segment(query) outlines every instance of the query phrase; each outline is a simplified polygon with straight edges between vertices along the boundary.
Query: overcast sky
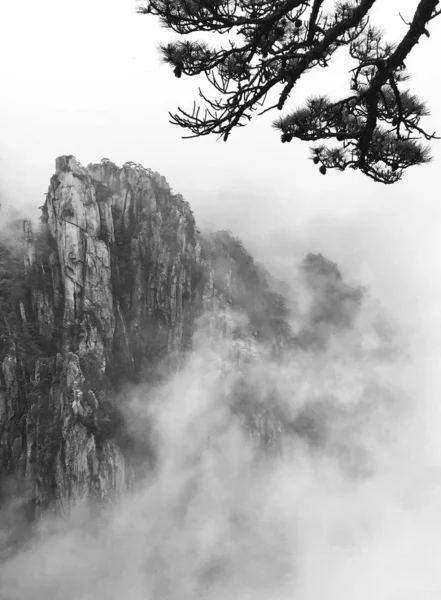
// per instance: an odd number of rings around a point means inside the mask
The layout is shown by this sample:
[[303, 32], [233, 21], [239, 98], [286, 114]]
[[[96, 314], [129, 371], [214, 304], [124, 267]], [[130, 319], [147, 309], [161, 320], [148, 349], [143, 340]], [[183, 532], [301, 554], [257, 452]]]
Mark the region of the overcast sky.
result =
[[[439, 172], [441, 168], [441, 141], [433, 144], [434, 163], [410, 170], [401, 183], [391, 186], [376, 184], [358, 173], [328, 173], [324, 178], [308, 159], [308, 145], [298, 142], [281, 145], [279, 135], [270, 125], [276, 113], [253, 119], [250, 125], [234, 132], [227, 143], [212, 138], [181, 140], [182, 131], [168, 123], [168, 112], [179, 105], [190, 108], [198, 85], [194, 79], [176, 79], [169, 68], [160, 63], [156, 46], [169, 35], [154, 18], [135, 14], [135, 3], [128, 0], [23, 0], [0, 4], [0, 80], [3, 88], [0, 97], [0, 191], [4, 202], [23, 207], [35, 214], [43, 200], [57, 155], [74, 154], [84, 165], [108, 157], [119, 165], [131, 159], [164, 174], [175, 192], [181, 192], [192, 206], [200, 223], [234, 230], [262, 258], [265, 254], [271, 262], [288, 270], [292, 254], [305, 248], [327, 253], [353, 275], [364, 278], [386, 303], [398, 307], [402, 314], [422, 312], [433, 326], [441, 301]], [[441, 51], [441, 18], [430, 25], [431, 37], [422, 39], [408, 63], [413, 91], [428, 101], [433, 114], [426, 122], [427, 129], [441, 129], [441, 111], [439, 97], [439, 70], [435, 62]], [[348, 82], [348, 65], [342, 60], [339, 68], [303, 77], [289, 108], [308, 94], [319, 91], [337, 94]], [[397, 12], [410, 19], [417, 4], [417, 0], [379, 0], [373, 21], [388, 30], [391, 39], [397, 39], [406, 29]]]

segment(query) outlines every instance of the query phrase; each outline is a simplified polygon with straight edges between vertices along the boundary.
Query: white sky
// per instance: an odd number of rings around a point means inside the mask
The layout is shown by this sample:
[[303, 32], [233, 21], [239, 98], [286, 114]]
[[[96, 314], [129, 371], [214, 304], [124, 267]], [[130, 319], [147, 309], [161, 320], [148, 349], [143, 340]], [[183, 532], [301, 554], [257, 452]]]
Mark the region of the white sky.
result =
[[[366, 279], [386, 302], [407, 314], [418, 310], [436, 319], [441, 301], [439, 172], [441, 168], [441, 141], [433, 144], [435, 159], [432, 165], [411, 169], [402, 182], [391, 187], [373, 183], [359, 173], [328, 173], [324, 178], [310, 161], [307, 143], [281, 144], [278, 133], [270, 127], [276, 113], [253, 119], [250, 125], [233, 133], [227, 144], [212, 138], [181, 140], [182, 131], [168, 123], [168, 110], [173, 111], [179, 104], [190, 109], [196, 90], [196, 80], [184, 78], [178, 80], [159, 60], [156, 45], [168, 35], [153, 17], [136, 15], [134, 2], [127, 0], [25, 0], [0, 3], [0, 80], [3, 88], [0, 97], [0, 192], [4, 201], [35, 210], [43, 202], [56, 155], [73, 154], [84, 164], [108, 157], [119, 165], [131, 159], [159, 171], [191, 204], [200, 223], [234, 230], [260, 256], [264, 253], [280, 266], [289, 265], [290, 255], [298, 245], [327, 253], [349, 271]], [[441, 131], [441, 112], [439, 98], [439, 69], [435, 62], [441, 51], [441, 18], [430, 25], [431, 37], [422, 39], [408, 63], [413, 91], [428, 101], [433, 114], [426, 122], [427, 128]], [[390, 31], [393, 39], [406, 31], [397, 11], [410, 19], [417, 0], [378, 0], [374, 22]], [[347, 66], [343, 64], [340, 79], [337, 70], [306, 76], [288, 107], [314, 91], [336, 93], [347, 80]], [[433, 298], [429, 308], [427, 298]]]

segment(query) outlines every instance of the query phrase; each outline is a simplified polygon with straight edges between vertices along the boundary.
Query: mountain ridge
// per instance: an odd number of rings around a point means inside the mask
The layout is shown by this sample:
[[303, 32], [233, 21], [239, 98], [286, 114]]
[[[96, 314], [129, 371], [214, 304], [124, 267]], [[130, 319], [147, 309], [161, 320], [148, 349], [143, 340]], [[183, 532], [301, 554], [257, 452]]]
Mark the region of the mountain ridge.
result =
[[[0, 312], [2, 320], [0, 397], [1, 401], [0, 422], [1, 431], [0, 456], [1, 473], [21, 480], [37, 513], [53, 504], [63, 513], [79, 499], [92, 496], [104, 501], [123, 492], [131, 478], [123, 453], [115, 439], [122, 419], [117, 406], [108, 399], [123, 382], [153, 381], [159, 373], [178, 368], [191, 341], [197, 320], [204, 312], [221, 313], [245, 298], [244, 286], [235, 270], [235, 260], [227, 255], [214, 266], [216, 252], [226, 241], [236, 248], [238, 243], [226, 231], [201, 242], [189, 204], [179, 195], [173, 195], [165, 178], [132, 162], [119, 168], [107, 159], [85, 168], [71, 155], [56, 159], [56, 172], [51, 178], [38, 232], [34, 232], [29, 221], [23, 223], [23, 249], [2, 246], [4, 299]], [[255, 288], [262, 319], [272, 297], [267, 289], [260, 290], [257, 278]]]
[[[12, 477], [23, 492], [33, 518], [51, 507], [64, 514], [79, 501], [106, 503], [123, 494], [136, 477], [132, 458], [137, 451], [148, 464], [154, 453], [147, 433], [144, 440], [133, 442], [124, 417], [124, 386], [143, 384], [153, 385], [181, 367], [197, 333], [218, 341], [229, 335], [235, 340], [237, 360], [245, 362], [264, 345], [275, 358], [287, 348], [325, 347], [333, 327], [350, 327], [361, 301], [361, 292], [346, 285], [335, 265], [320, 255], [307, 255], [302, 267], [314, 296], [304, 330], [295, 336], [291, 330], [289, 312], [284, 297], [272, 288], [264, 268], [256, 263], [238, 238], [223, 230], [203, 237], [199, 232], [189, 204], [178, 194], [173, 194], [164, 176], [133, 162], [118, 167], [108, 159], [84, 167], [71, 155], [57, 157], [37, 233], [25, 219], [22, 234], [17, 231], [15, 245], [0, 242], [0, 477]], [[241, 380], [232, 393], [242, 419], [261, 447], [275, 446], [283, 424], [271, 406], [261, 406], [257, 414], [248, 414], [242, 400], [252, 393]]]

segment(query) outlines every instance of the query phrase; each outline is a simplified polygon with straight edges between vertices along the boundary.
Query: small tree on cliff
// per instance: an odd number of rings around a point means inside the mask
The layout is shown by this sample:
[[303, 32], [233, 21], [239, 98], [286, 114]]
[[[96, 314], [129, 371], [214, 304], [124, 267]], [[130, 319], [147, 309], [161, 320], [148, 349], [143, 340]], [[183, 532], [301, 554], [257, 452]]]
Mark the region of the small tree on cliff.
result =
[[[190, 114], [178, 107], [178, 113], [170, 115], [173, 123], [189, 131], [188, 138], [216, 134], [226, 140], [234, 128], [244, 126], [251, 118], [253, 112], [262, 107], [261, 114], [272, 109], [282, 110], [300, 76], [313, 69], [327, 66], [338, 48], [346, 46], [355, 64], [349, 76], [350, 93], [336, 101], [324, 96], [310, 98], [304, 106], [276, 120], [273, 127], [281, 131], [282, 142], [288, 142], [295, 138], [307, 141], [325, 141], [312, 149], [312, 159], [323, 175], [329, 169], [357, 169], [376, 181], [389, 184], [398, 181], [407, 167], [429, 162], [430, 156], [427, 146], [416, 140], [432, 140], [436, 135], [427, 133], [420, 125], [420, 118], [428, 114], [426, 105], [402, 86], [406, 79], [405, 60], [423, 35], [429, 36], [427, 26], [441, 11], [437, 8], [440, 0], [420, 0], [403, 38], [398, 44], [391, 44], [384, 40], [383, 33], [369, 23], [370, 13], [377, 0], [351, 0], [332, 2], [325, 0], [148, 0], [146, 5], [138, 8], [139, 13], [159, 16], [162, 24], [181, 35], [199, 32], [213, 32], [230, 35], [235, 38], [217, 49], [202, 41], [180, 40], [160, 46], [163, 60], [172, 66], [176, 76], [204, 74], [221, 97], [212, 100], [199, 90], [205, 109], [195, 104]], [[262, 109], [268, 94], [273, 88], [279, 90], [278, 103]]]

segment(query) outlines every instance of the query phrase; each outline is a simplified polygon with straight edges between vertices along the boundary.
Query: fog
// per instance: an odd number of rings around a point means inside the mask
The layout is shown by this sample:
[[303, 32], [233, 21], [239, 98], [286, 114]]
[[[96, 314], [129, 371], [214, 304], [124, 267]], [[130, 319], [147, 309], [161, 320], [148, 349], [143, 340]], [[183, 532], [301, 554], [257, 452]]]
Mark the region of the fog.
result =
[[[144, 435], [141, 423], [148, 421], [158, 457], [156, 467], [119, 502], [98, 513], [80, 505], [69, 518], [44, 517], [24, 547], [5, 561], [0, 570], [2, 596], [5, 600], [50, 599], [78, 600], [167, 598], [172, 599], [267, 598], [313, 600], [324, 595], [332, 600], [438, 599], [441, 585], [438, 561], [440, 542], [441, 458], [438, 430], [439, 381], [434, 361], [438, 356], [412, 327], [405, 327], [367, 290], [352, 328], [333, 329], [324, 348], [288, 350], [276, 362], [265, 345], [236, 334], [247, 326], [242, 315], [220, 314], [232, 335], [223, 336], [210, 326], [208, 315], [201, 318], [194, 340], [194, 347], [182, 370], [158, 388], [133, 387], [127, 417], [135, 436]], [[247, 394], [248, 410], [260, 416], [276, 408], [288, 424], [303, 415], [303, 429], [283, 435], [281, 443], [263, 453], [236, 406], [236, 385], [244, 377], [252, 395]], [[291, 290], [301, 292], [302, 280], [294, 270]], [[301, 305], [301, 318], [306, 320], [310, 304]]]

